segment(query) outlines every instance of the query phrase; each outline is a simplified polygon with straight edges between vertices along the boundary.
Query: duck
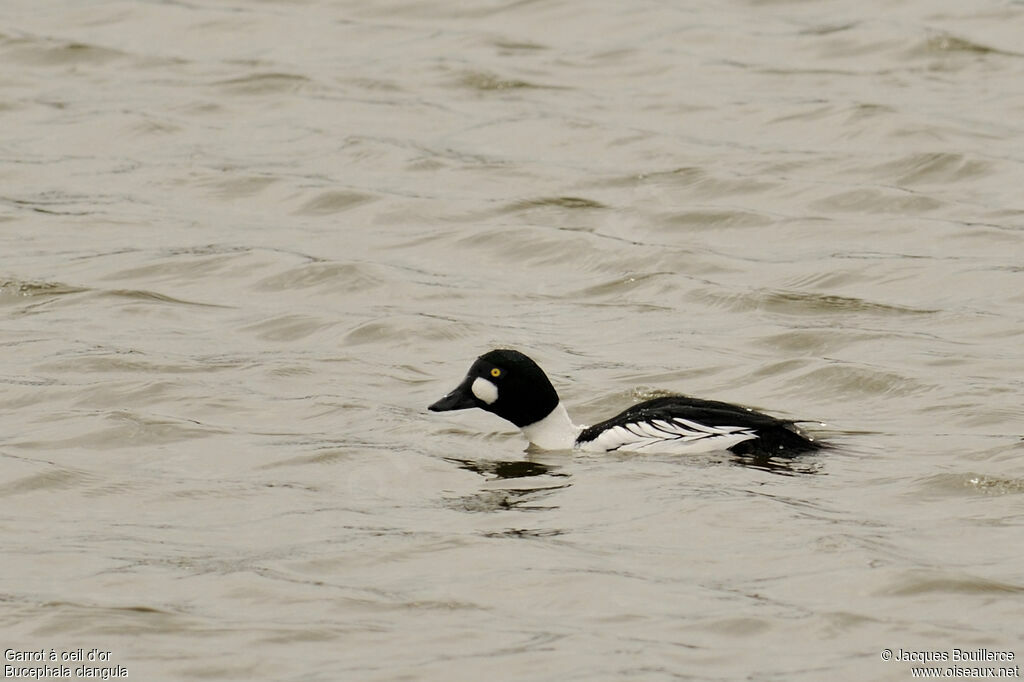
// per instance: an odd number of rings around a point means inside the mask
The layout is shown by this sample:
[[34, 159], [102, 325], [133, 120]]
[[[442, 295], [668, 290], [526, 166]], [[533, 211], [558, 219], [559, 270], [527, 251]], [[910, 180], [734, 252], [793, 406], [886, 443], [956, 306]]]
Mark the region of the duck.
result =
[[514, 349], [498, 348], [477, 357], [458, 386], [428, 407], [432, 413], [477, 408], [490, 412], [514, 424], [534, 448], [542, 450], [577, 450], [587, 452], [623, 452], [681, 454], [728, 451], [738, 455], [789, 456], [821, 449], [823, 444], [796, 428], [796, 421], [777, 418], [740, 405], [679, 395], [658, 397], [635, 404], [614, 417], [590, 426], [574, 424], [547, 375], [530, 357]]

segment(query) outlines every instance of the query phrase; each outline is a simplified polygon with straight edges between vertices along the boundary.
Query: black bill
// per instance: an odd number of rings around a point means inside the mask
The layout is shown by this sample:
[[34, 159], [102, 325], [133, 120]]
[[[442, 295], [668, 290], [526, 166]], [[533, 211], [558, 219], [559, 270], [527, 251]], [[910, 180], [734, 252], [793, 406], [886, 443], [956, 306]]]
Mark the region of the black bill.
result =
[[468, 376], [458, 387], [428, 407], [430, 411], [440, 412], [473, 408], [478, 406], [477, 401], [471, 390], [472, 380]]

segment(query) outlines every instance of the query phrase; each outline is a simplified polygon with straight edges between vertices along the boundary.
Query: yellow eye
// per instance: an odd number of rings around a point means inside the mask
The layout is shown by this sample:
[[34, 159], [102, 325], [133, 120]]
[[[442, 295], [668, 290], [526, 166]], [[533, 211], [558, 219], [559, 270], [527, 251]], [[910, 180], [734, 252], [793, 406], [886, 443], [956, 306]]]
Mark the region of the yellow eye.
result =
[[501, 370], [497, 368], [493, 368], [490, 373], [492, 377], [499, 377], [501, 374]]

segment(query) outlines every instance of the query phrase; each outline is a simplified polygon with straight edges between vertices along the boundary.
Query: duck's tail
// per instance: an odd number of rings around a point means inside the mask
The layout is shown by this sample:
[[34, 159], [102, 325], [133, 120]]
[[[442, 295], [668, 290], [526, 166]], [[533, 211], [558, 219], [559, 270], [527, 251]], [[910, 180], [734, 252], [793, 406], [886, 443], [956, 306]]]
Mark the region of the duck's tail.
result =
[[803, 453], [820, 450], [828, 445], [808, 435], [796, 426], [797, 423], [812, 423], [810, 422], [784, 421], [777, 426], [759, 430], [759, 437], [740, 443], [729, 449], [736, 454], [745, 455], [760, 455], [790, 457]]

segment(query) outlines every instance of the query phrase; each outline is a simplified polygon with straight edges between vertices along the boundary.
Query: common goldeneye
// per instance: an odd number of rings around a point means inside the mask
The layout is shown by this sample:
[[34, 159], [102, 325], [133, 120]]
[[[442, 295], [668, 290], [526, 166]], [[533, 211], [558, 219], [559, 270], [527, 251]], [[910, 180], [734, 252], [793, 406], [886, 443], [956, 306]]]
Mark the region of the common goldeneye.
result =
[[610, 419], [589, 427], [574, 426], [546, 374], [533, 360], [516, 350], [498, 349], [482, 355], [473, 363], [461, 384], [427, 409], [438, 412], [478, 407], [514, 423], [533, 445], [543, 450], [574, 449], [595, 452], [621, 451], [681, 454], [725, 450], [738, 454], [787, 455], [818, 449], [822, 446], [798, 430], [792, 421], [783, 420], [740, 406], [679, 395], [656, 398], [639, 403]]

